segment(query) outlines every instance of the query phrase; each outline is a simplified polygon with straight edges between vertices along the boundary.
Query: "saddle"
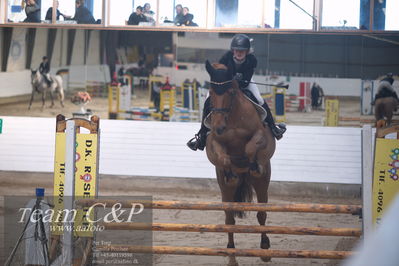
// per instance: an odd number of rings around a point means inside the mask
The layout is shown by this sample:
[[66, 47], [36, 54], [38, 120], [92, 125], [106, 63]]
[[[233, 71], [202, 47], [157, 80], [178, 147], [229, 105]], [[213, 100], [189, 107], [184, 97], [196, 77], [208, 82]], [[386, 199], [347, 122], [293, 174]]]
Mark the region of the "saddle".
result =
[[[253, 95], [249, 90], [242, 90], [246, 99], [250, 101], [254, 106], [260, 117], [261, 121], [263, 121], [265, 120], [267, 116], [267, 112], [266, 111], [262, 106], [258, 104], [256, 99]], [[210, 117], [210, 112], [204, 120], [204, 125], [209, 129], [211, 128]]]

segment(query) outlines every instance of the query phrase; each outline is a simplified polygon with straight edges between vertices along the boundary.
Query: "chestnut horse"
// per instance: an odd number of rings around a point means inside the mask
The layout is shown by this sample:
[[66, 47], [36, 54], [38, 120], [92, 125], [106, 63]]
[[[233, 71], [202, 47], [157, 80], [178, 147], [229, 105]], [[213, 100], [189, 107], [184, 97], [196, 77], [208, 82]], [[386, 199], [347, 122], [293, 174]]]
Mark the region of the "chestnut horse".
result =
[[[378, 127], [391, 125], [393, 115], [394, 111], [396, 111], [399, 104], [398, 100], [396, 98], [392, 97], [385, 97], [375, 100], [375, 110], [374, 110], [377, 126]], [[382, 120], [386, 122], [385, 123], [380, 121]], [[381, 125], [381, 123], [385, 124], [386, 125]]]
[[[223, 202], [251, 202], [254, 188], [259, 203], [266, 203], [268, 199], [268, 189], [271, 173], [270, 160], [275, 150], [275, 140], [269, 127], [264, 125], [262, 119], [253, 103], [245, 97], [243, 92], [239, 88], [237, 81], [233, 79], [232, 71], [222, 64], [211, 64], [207, 60], [206, 69], [210, 76], [210, 98], [211, 106], [210, 113], [204, 122], [210, 129], [210, 133], [207, 138], [206, 145], [206, 151], [208, 159], [216, 168], [217, 179], [221, 192]], [[225, 211], [225, 224], [235, 225], [235, 217], [242, 218], [244, 213], [237, 211]], [[270, 248], [270, 242], [266, 233], [262, 233], [260, 247], [264, 249]], [[266, 212], [257, 212], [257, 218], [260, 225], [265, 225], [266, 219]], [[228, 243], [227, 248], [235, 248], [233, 233], [228, 233]], [[261, 258], [268, 262], [271, 258]]]

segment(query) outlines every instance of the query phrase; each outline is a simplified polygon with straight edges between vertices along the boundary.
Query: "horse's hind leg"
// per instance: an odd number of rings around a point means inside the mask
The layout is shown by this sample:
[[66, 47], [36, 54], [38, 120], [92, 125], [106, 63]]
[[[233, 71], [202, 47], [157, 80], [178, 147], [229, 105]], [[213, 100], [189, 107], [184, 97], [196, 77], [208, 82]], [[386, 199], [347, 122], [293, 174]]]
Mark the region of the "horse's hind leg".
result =
[[35, 91], [33, 89], [31, 96], [28, 109], [29, 111], [31, 109], [32, 101], [33, 103], [34, 95]]
[[[226, 179], [224, 176], [224, 171], [222, 170], [217, 170], [217, 177], [220, 189], [221, 189], [222, 197], [222, 201], [225, 202], [234, 202], [234, 195], [237, 188], [237, 186], [233, 187], [226, 184]], [[225, 224], [228, 225], [235, 225], [234, 211], [225, 211]], [[227, 248], [235, 248], [234, 239], [234, 233], [228, 233], [228, 241]], [[232, 266], [234, 265], [238, 265], [237, 260], [236, 262], [235, 256], [229, 256], [229, 261], [228, 265]]]
[[51, 104], [50, 108], [54, 107], [54, 102], [53, 91], [48, 92], [50, 93], [51, 103]]
[[[250, 183], [252, 184], [257, 196], [257, 201], [260, 203], [267, 203], [268, 201], [268, 189], [270, 177], [270, 164], [269, 162], [266, 168], [266, 176], [262, 176], [262, 178], [251, 178], [252, 182]], [[270, 247], [270, 242], [269, 238], [266, 233], [262, 233], [261, 235], [261, 239], [260, 246], [262, 249], [269, 249]], [[267, 217], [267, 213], [263, 211], [259, 211], [257, 214], [257, 218], [260, 225], [264, 226], [266, 222]], [[271, 257], [261, 257], [262, 261], [267, 262], [271, 260]]]
[[64, 92], [62, 86], [59, 90], [60, 103], [63, 108], [64, 106]]
[[45, 100], [46, 94], [45, 89], [42, 93], [42, 111], [44, 109], [45, 105]]

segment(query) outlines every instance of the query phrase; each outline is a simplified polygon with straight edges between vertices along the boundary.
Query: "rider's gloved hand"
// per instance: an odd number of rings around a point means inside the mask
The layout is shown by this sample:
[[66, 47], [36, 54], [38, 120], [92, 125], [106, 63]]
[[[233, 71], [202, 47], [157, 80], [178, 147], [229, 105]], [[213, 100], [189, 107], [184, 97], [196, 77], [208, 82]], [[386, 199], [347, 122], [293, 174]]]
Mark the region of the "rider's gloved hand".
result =
[[236, 73], [234, 77], [234, 79], [238, 81], [242, 81], [243, 79], [243, 74], [241, 73]]

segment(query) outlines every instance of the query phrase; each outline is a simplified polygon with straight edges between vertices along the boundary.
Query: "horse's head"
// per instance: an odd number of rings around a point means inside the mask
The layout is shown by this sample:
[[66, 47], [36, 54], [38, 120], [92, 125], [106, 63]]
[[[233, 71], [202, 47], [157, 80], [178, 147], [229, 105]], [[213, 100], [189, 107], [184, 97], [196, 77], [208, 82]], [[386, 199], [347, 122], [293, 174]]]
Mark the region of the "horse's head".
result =
[[216, 131], [217, 134], [220, 135], [225, 131], [228, 117], [233, 105], [233, 100], [238, 88], [236, 83], [233, 79], [233, 72], [224, 65], [220, 64], [210, 64], [208, 60], [206, 62], [206, 69], [210, 76], [210, 82], [211, 86], [210, 90], [211, 112], [211, 128]]
[[40, 76], [40, 74], [38, 70], [35, 70], [31, 69], [31, 79], [32, 83], [37, 80], [38, 80], [38, 79]]

